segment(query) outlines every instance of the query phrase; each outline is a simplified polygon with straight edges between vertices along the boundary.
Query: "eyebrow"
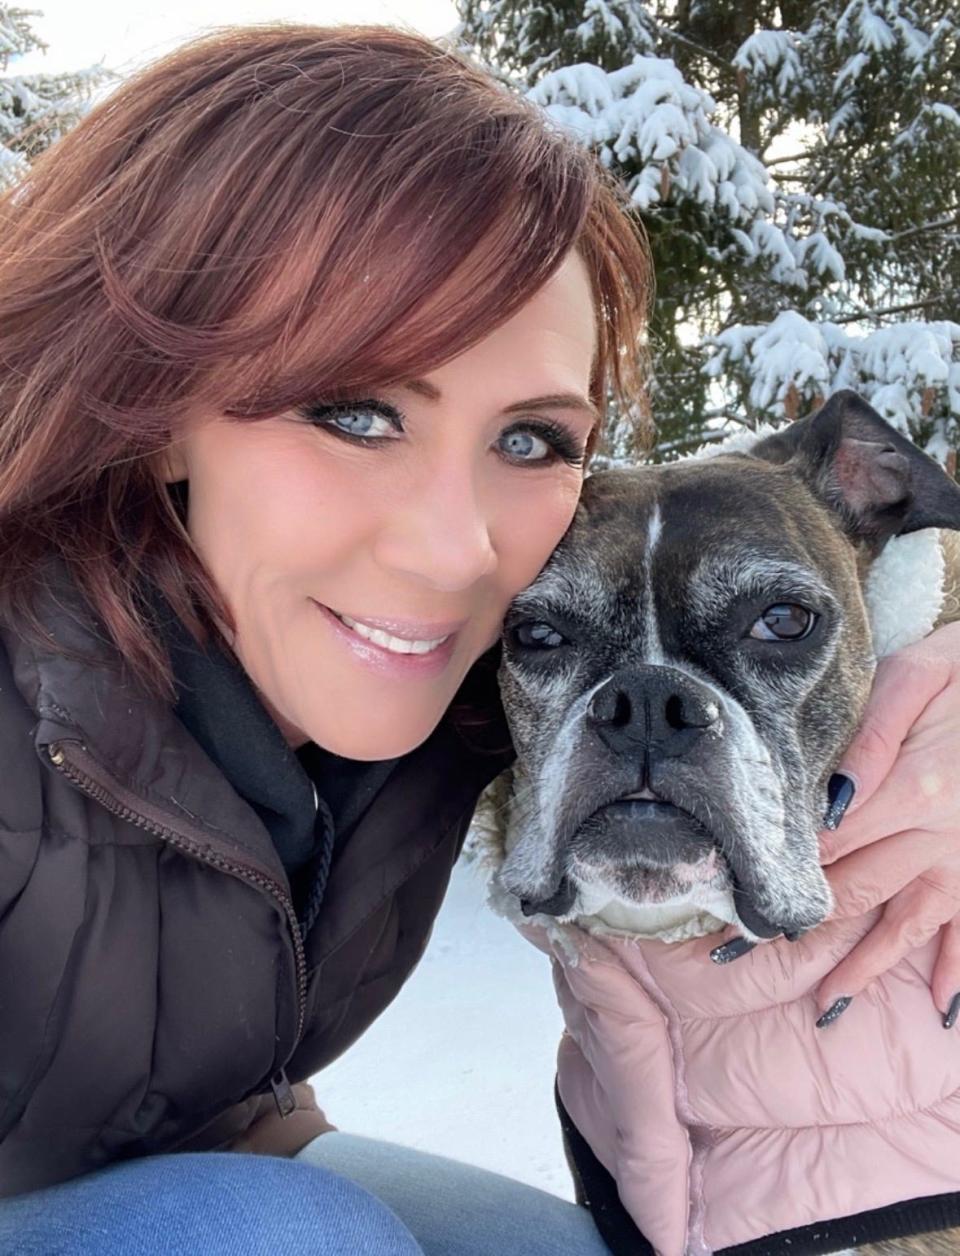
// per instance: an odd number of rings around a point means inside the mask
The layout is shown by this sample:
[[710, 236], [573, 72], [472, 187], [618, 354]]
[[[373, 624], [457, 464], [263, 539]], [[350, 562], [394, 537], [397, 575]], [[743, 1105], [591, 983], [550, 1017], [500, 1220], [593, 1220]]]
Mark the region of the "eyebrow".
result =
[[[510, 414], [532, 410], [557, 408], [578, 410], [587, 413], [597, 423], [601, 422], [602, 417], [596, 405], [586, 397], [576, 393], [558, 393], [544, 395], [513, 403], [503, 409], [503, 413]], [[413, 379], [404, 382], [402, 386], [413, 392], [430, 400], [437, 401], [441, 399], [443, 393], [434, 384], [425, 379]]]
[[832, 602], [832, 595], [827, 585], [805, 566], [760, 550], [745, 550], [730, 554], [706, 554], [690, 576], [689, 585], [702, 597], [731, 596], [752, 596], [779, 585], [784, 595], [813, 596]]

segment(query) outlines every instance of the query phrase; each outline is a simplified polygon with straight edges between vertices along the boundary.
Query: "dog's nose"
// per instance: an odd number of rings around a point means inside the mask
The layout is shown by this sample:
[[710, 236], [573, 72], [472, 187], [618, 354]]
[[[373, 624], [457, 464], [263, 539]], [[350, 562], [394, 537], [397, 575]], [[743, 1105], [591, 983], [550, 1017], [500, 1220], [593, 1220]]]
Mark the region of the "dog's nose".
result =
[[635, 754], [639, 747], [656, 748], [660, 754], [669, 757], [681, 757], [705, 731], [718, 724], [721, 713], [711, 692], [695, 678], [668, 666], [640, 665], [622, 669], [616, 673], [595, 693], [585, 716], [609, 748], [618, 754]]

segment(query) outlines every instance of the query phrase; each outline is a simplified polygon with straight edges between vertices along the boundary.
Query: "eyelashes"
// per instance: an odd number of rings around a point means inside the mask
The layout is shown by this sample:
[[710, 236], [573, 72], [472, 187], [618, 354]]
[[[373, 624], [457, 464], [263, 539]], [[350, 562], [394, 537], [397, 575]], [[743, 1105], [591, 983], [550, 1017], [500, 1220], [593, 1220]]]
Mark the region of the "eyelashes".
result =
[[[389, 444], [393, 438], [381, 436], [372, 437], [348, 432], [335, 424], [335, 419], [369, 415], [385, 418], [399, 433], [405, 431], [403, 424], [405, 416], [393, 406], [376, 398], [357, 401], [328, 404], [303, 404], [293, 408], [300, 417], [344, 440], [370, 448]], [[513, 458], [505, 454], [505, 459], [510, 465], [544, 467], [559, 459], [572, 466], [581, 466], [586, 454], [573, 432], [567, 427], [552, 420], [525, 419], [513, 425], [502, 433], [501, 438], [516, 433], [528, 432], [542, 439], [550, 446], [553, 456], [545, 458]]]

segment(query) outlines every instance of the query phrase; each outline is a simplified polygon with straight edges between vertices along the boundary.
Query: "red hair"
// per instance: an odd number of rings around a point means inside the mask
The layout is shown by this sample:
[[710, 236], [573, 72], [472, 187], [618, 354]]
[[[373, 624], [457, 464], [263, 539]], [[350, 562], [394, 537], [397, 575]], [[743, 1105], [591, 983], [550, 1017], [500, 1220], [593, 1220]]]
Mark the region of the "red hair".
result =
[[49, 552], [59, 552], [126, 663], [149, 690], [174, 701], [173, 677], [136, 590], [143, 575], [156, 584], [199, 643], [233, 617], [189, 542], [176, 494], [167, 491], [158, 458], [192, 415], [219, 411], [252, 422], [309, 401], [371, 390], [427, 373], [472, 345], [519, 309], [576, 247], [592, 275], [600, 342], [590, 389], [598, 406], [636, 407], [642, 394], [645, 328], [651, 281], [648, 251], [623, 194], [589, 151], [553, 127], [543, 113], [458, 55], [428, 40], [389, 28], [272, 24], [226, 28], [187, 44], [132, 76], [35, 161], [20, 183], [0, 199], [4, 241], [0, 276], [0, 614], [19, 617], [49, 647], [33, 614], [29, 579]]

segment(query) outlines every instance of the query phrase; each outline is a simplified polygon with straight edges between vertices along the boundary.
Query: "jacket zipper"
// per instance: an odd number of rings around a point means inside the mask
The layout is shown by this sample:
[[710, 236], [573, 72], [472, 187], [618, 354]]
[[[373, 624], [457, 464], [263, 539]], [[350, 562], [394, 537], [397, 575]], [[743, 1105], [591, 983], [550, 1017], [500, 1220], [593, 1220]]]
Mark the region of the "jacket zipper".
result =
[[[59, 741], [47, 745], [49, 757], [61, 773], [113, 813], [143, 829], [154, 833], [170, 845], [219, 870], [228, 872], [270, 894], [280, 903], [288, 920], [295, 950], [298, 1005], [296, 1038], [290, 1055], [295, 1051], [303, 1032], [306, 1008], [306, 963], [304, 947], [294, 906], [281, 884], [272, 878], [242, 863], [211, 852], [207, 848], [210, 839], [204, 834], [202, 842], [193, 839], [188, 833], [151, 819], [120, 799], [136, 800], [137, 796], [121, 787], [79, 741]], [[287, 1117], [296, 1105], [284, 1067], [271, 1073], [270, 1084], [281, 1117]], [[113, 791], [107, 788], [104, 780], [109, 780]]]

